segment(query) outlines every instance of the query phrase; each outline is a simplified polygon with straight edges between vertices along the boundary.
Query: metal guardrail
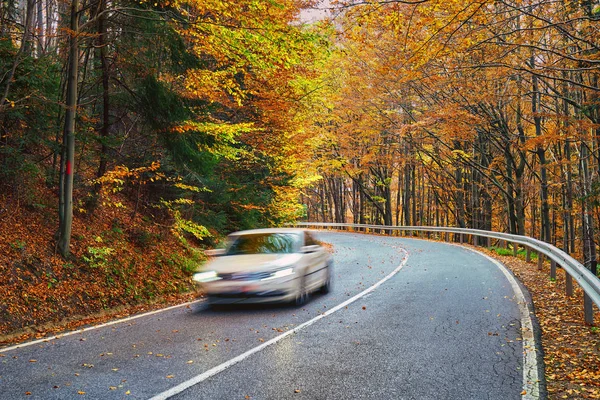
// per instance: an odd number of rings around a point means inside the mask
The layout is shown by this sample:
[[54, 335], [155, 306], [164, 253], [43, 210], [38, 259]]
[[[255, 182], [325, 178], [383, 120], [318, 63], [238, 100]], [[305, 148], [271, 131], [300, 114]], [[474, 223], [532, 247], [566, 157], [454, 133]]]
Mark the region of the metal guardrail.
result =
[[530, 251], [535, 250], [538, 255], [538, 268], [541, 269], [543, 260], [542, 254], [551, 261], [551, 278], [556, 279], [556, 265], [561, 266], [567, 274], [566, 291], [570, 297], [573, 293], [572, 279], [574, 279], [584, 291], [584, 313], [586, 323], [593, 324], [593, 302], [600, 308], [600, 280], [588, 269], [572, 257], [560, 249], [548, 243], [530, 237], [504, 233], [474, 229], [422, 226], [388, 226], [364, 224], [305, 222], [298, 222], [293, 225], [301, 227], [358, 229], [366, 231], [370, 230], [391, 233], [395, 231], [402, 232], [409, 232], [412, 237], [412, 232], [432, 232], [445, 233], [446, 235], [451, 233], [460, 235], [460, 243], [464, 243], [464, 235], [471, 236], [474, 245], [478, 242], [478, 237], [488, 238], [488, 248], [490, 244], [490, 238], [513, 243], [514, 254], [517, 254], [518, 245], [524, 246], [527, 252], [526, 259], [530, 261]]

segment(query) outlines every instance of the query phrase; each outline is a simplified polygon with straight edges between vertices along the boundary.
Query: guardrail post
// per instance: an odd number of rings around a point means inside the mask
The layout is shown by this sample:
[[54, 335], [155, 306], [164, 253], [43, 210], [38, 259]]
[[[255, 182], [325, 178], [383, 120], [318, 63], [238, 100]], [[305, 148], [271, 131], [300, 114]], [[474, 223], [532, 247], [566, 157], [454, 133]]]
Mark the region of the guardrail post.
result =
[[569, 297], [573, 296], [573, 290], [574, 292], [573, 283], [573, 279], [571, 275], [567, 273], [566, 276], [566, 295]]
[[516, 257], [517, 257], [518, 253], [518, 245], [517, 243], [513, 243], [513, 256]]
[[485, 238], [487, 239], [487, 248], [490, 248], [491, 246], [491, 238], [489, 237]]
[[531, 249], [528, 247], [526, 247], [526, 262], [531, 262]]
[[556, 262], [553, 260], [551, 260], [551, 266], [550, 275], [551, 279], [556, 280]]
[[478, 244], [478, 236], [474, 235], [472, 235], [472, 238], [473, 246], [477, 246]]
[[539, 253], [538, 254], [538, 270], [542, 271], [543, 261], [543, 255]]
[[593, 305], [592, 300], [585, 292], [584, 294], [584, 312], [585, 320], [586, 324], [592, 325], [594, 321], [593, 314]]
[[459, 236], [460, 238], [460, 244], [463, 244], [464, 240], [464, 236], [461, 232]]

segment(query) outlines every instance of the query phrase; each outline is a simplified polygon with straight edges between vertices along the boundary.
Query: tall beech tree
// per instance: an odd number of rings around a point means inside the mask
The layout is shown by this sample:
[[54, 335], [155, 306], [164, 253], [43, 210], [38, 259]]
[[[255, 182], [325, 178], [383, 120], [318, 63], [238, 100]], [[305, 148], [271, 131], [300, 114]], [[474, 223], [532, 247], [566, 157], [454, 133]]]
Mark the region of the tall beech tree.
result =
[[68, 45], [68, 73], [66, 85], [66, 107], [61, 157], [59, 192], [59, 231], [58, 246], [61, 253], [65, 258], [69, 255], [73, 215], [73, 176], [75, 164], [75, 133], [76, 121], [78, 82], [79, 56], [79, 0], [72, 0], [70, 7], [70, 25]]

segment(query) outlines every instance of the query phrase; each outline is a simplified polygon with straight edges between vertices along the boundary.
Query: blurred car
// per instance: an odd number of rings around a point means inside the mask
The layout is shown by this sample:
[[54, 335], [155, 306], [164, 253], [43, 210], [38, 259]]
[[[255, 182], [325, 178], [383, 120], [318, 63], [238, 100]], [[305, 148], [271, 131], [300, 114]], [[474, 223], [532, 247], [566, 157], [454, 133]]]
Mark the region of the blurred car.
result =
[[319, 291], [326, 294], [331, 289], [333, 260], [331, 255], [307, 230], [292, 228], [273, 228], [237, 232], [228, 235], [226, 249], [207, 250], [206, 254], [215, 257], [203, 267], [201, 272], [194, 274], [193, 278], [206, 293], [210, 305], [238, 303], [292, 302], [299, 306], [305, 303], [312, 292]]

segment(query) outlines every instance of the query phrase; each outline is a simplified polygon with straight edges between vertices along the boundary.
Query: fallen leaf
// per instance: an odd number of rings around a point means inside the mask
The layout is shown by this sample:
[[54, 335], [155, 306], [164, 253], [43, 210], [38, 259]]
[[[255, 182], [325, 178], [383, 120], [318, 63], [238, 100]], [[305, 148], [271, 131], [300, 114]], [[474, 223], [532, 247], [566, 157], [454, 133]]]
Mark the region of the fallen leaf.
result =
[[80, 395], [83, 395], [87, 392], [83, 391], [78, 391], [77, 393]]
[[167, 379], [171, 379], [174, 378], [174, 375], [167, 375], [166, 377]]

